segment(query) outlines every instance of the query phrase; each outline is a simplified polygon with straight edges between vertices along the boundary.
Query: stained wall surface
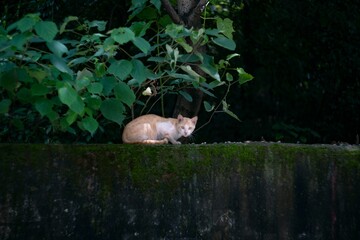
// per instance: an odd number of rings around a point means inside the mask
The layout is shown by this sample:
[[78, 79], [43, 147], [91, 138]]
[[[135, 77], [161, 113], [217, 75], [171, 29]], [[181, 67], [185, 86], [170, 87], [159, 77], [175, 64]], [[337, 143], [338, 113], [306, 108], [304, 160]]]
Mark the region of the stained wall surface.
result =
[[302, 145], [266, 143], [233, 144], [185, 145], [178, 146], [170, 145], [152, 146], [134, 145], [54, 145], [0, 144], [0, 239], [199, 239], [360, 239], [360, 146]]

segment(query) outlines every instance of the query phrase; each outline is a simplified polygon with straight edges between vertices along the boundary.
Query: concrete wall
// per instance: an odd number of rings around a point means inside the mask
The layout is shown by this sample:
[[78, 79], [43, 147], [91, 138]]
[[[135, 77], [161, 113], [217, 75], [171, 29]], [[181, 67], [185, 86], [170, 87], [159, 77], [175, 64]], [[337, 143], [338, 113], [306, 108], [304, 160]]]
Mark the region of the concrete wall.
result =
[[179, 146], [169, 145], [154, 146], [134, 145], [25, 145], [0, 144], [0, 239], [197, 239], [360, 239], [360, 148], [356, 146], [303, 145], [260, 143], [244, 144], [184, 145]]

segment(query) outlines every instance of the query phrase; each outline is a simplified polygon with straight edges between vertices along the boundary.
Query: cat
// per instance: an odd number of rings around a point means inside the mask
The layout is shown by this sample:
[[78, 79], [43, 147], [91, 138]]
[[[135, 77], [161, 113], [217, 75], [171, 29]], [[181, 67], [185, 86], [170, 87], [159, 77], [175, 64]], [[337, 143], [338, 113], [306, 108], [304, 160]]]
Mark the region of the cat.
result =
[[164, 118], [157, 115], [151, 114], [147, 114], [134, 119], [125, 126], [122, 136], [123, 143], [133, 143], [156, 144], [165, 144], [169, 142], [169, 141], [173, 144], [182, 144], [177, 140], [181, 137], [187, 137], [191, 135], [195, 128], [198, 118], [197, 116], [190, 118], [184, 117], [180, 115], [176, 118]]

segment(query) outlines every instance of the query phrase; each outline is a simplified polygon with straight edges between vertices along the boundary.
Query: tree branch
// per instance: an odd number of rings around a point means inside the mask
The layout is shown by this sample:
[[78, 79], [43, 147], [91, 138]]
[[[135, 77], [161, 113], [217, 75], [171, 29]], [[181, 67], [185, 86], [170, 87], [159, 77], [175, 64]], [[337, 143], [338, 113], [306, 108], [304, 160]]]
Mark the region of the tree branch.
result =
[[173, 7], [169, 1], [170, 0], [161, 0], [162, 4], [169, 15], [170, 16], [174, 23], [179, 24], [185, 25], [183, 21]]

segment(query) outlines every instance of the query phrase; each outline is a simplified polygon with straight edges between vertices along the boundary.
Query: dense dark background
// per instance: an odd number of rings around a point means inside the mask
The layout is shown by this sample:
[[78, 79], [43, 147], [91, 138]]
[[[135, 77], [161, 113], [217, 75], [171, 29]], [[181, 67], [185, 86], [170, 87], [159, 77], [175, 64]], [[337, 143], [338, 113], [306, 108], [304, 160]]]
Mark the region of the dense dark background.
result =
[[[222, 10], [219, 14], [232, 19], [236, 30], [235, 37], [238, 47], [237, 51], [241, 54], [238, 64], [254, 76], [254, 80], [239, 87], [233, 87], [227, 102], [231, 104], [230, 109], [238, 115], [242, 121], [238, 122], [225, 114], [216, 114], [210, 123], [195, 133], [195, 142], [212, 142], [258, 140], [315, 143], [330, 143], [339, 142], [358, 143], [360, 128], [360, 29], [360, 2], [353, 0], [331, 0], [325, 1], [305, 0], [301, 1], [281, 0], [238, 0], [227, 2], [217, 8]], [[61, 22], [65, 16], [71, 15], [92, 20], [106, 20], [110, 29], [126, 23], [130, 1], [102, 0], [53, 0], [13, 1], [8, 0], [3, 3], [4, 8], [1, 19], [3, 26], [31, 12], [41, 12], [43, 18]], [[200, 112], [199, 127], [209, 119], [209, 113]], [[170, 109], [173, 104], [167, 104]]]

